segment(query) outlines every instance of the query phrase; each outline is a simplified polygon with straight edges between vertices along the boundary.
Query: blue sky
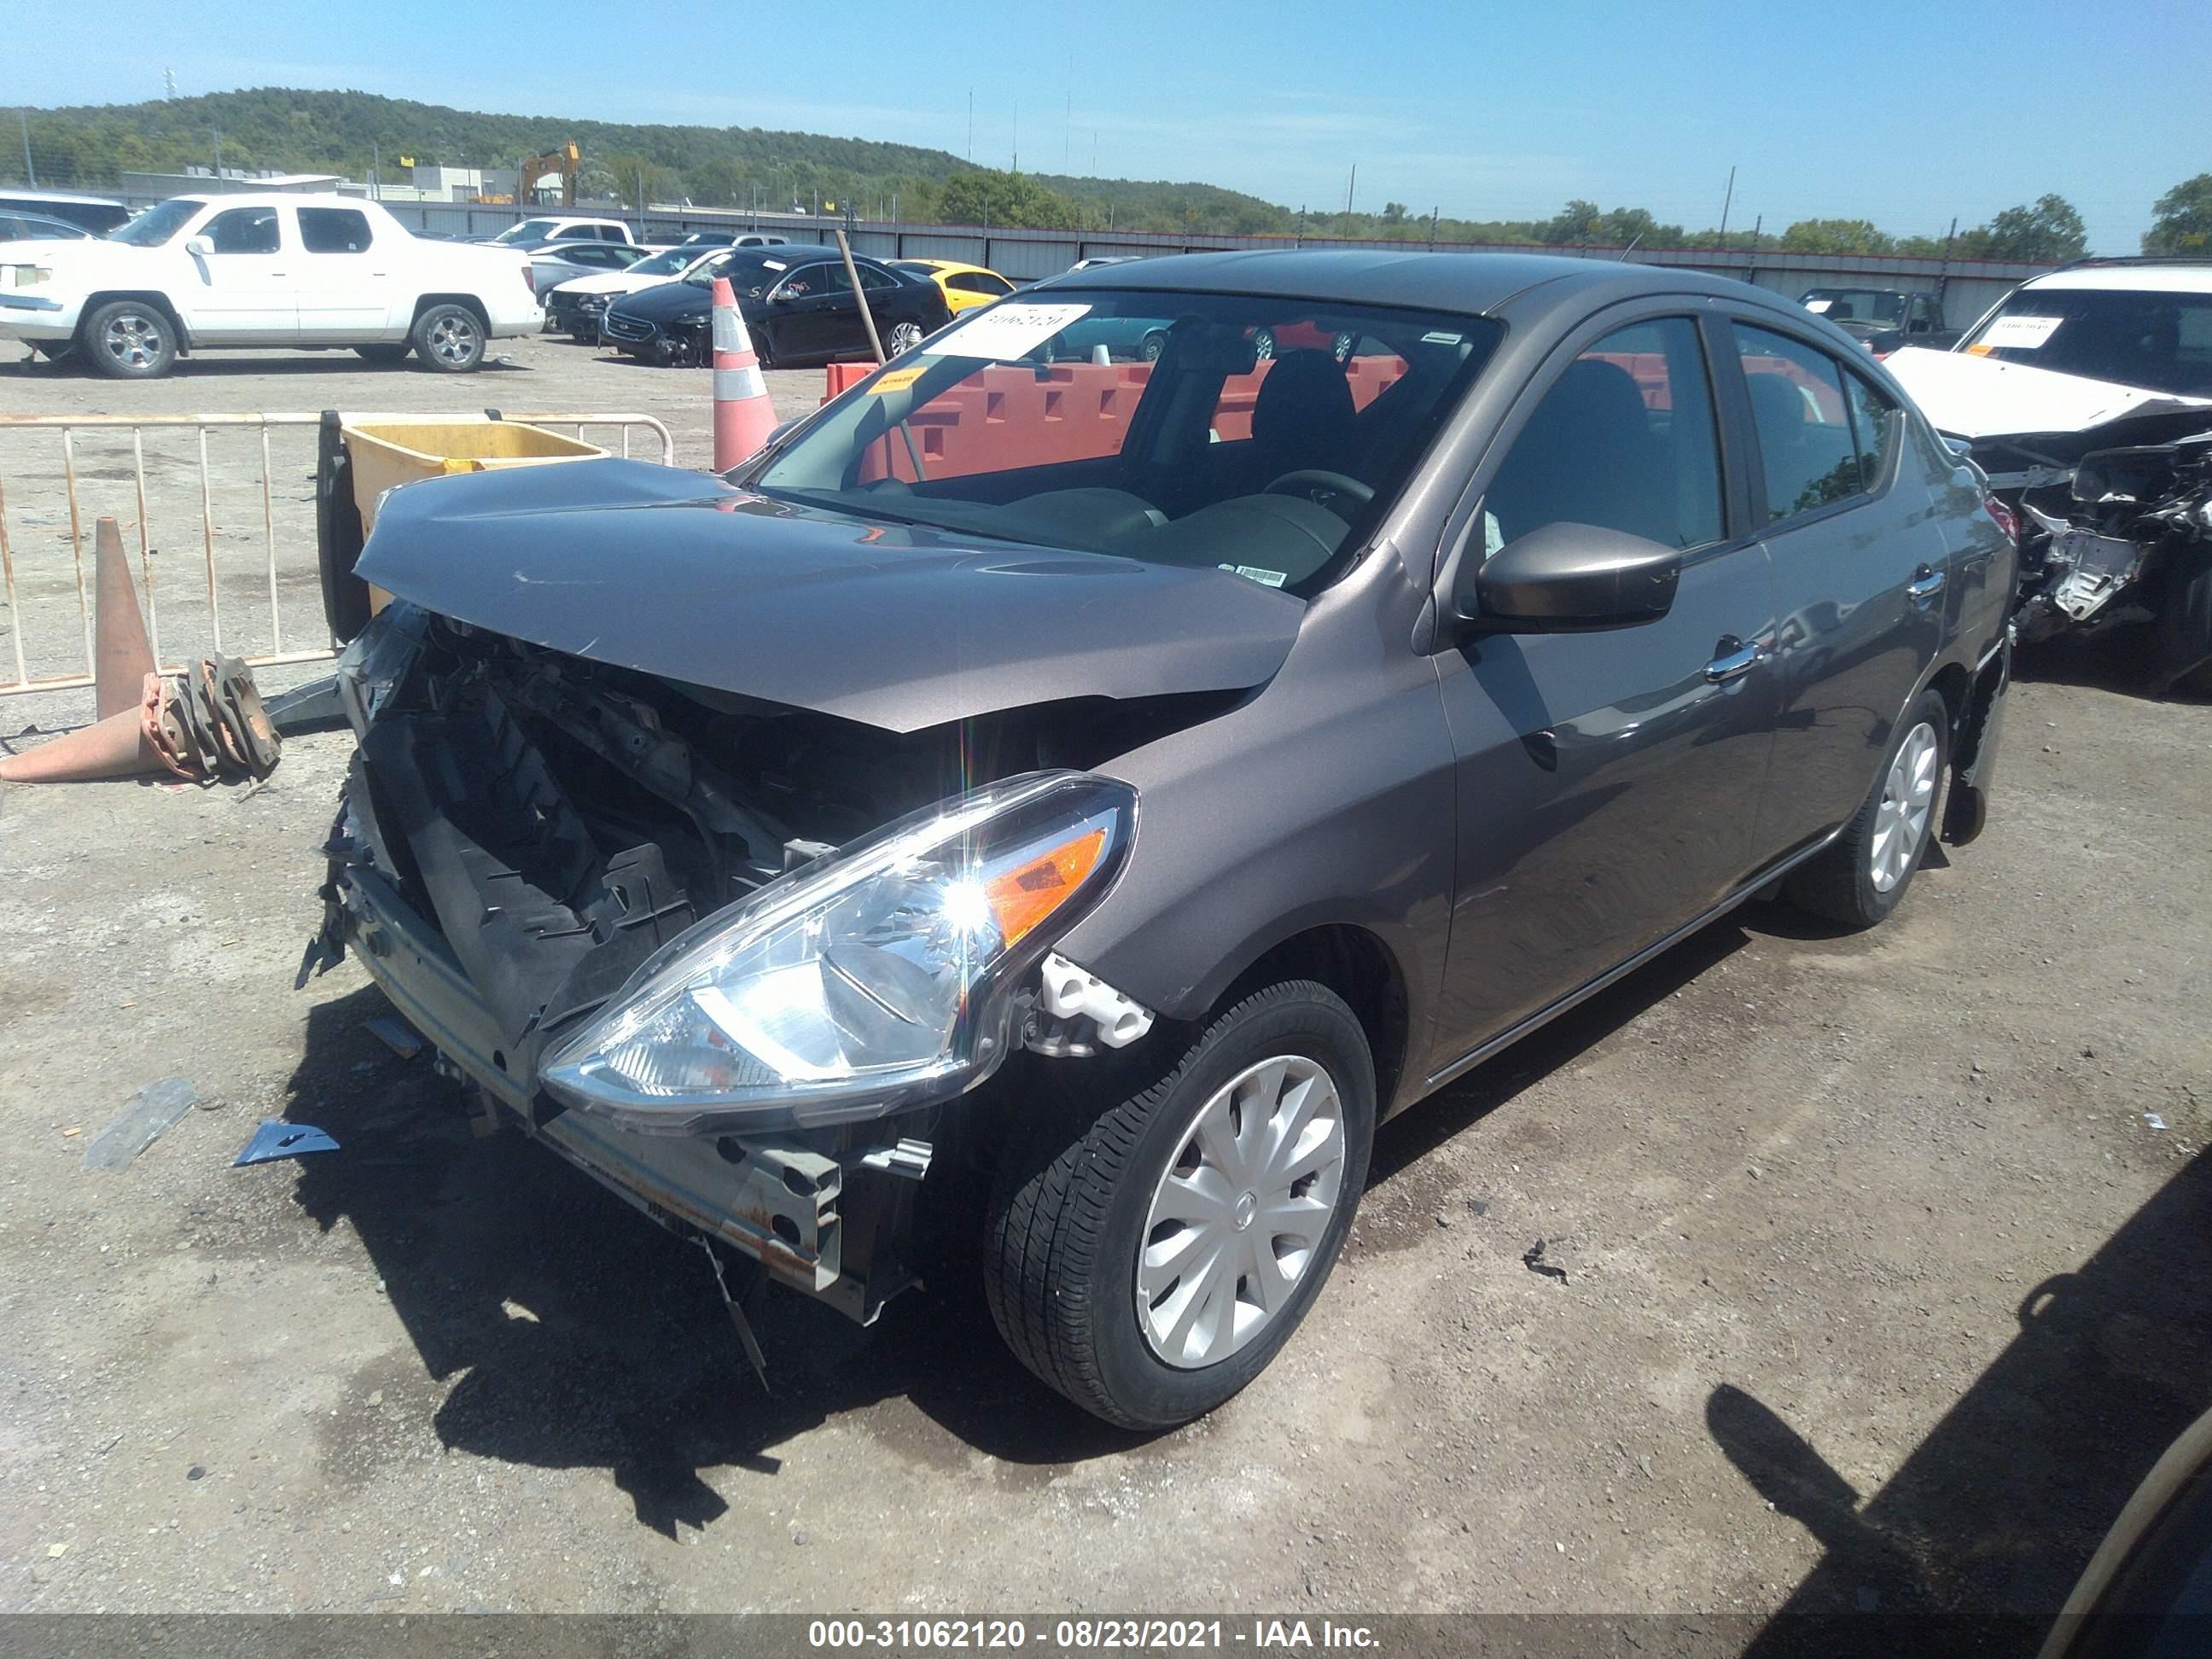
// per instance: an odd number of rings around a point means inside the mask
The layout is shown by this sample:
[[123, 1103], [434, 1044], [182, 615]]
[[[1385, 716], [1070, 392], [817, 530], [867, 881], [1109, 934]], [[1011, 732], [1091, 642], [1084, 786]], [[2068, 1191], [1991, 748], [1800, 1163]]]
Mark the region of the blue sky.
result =
[[0, 61], [0, 104], [130, 101], [160, 95], [164, 67], [186, 93], [263, 84], [339, 87], [508, 112], [792, 128], [968, 150], [971, 88], [975, 161], [1006, 167], [1015, 153], [1033, 170], [1098, 173], [1212, 181], [1296, 205], [1341, 206], [1353, 163], [1363, 209], [1393, 200], [1468, 217], [1548, 217], [1571, 196], [1636, 206], [1693, 228], [1717, 222], [1730, 165], [1738, 168], [1732, 227], [1813, 216], [1869, 217], [1895, 233], [1938, 233], [2052, 190], [2075, 202], [2098, 250], [2131, 252], [2160, 193], [2212, 165], [2203, 72], [2212, 58], [2212, 6], [2157, 0], [2149, 4], [1831, 0], [1819, 6], [1725, 0], [1685, 9], [1598, 0], [1505, 7], [1416, 0], [1349, 4], [1292, 0], [1048, 9], [979, 0], [805, 0], [730, 6], [538, 0], [526, 7], [405, 0], [330, 9], [267, 0], [106, 0], [100, 36], [135, 41], [132, 52], [8, 52]]

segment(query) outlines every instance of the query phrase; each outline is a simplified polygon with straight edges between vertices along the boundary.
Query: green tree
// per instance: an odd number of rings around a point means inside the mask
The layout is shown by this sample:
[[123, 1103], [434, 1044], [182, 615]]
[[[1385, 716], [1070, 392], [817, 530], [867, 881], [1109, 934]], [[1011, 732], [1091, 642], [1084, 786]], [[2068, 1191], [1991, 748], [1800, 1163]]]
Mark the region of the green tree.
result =
[[1595, 203], [1573, 198], [1559, 215], [1541, 228], [1540, 237], [1547, 245], [1561, 246], [1589, 243], [1605, 240], [1603, 231], [1606, 216]]
[[1779, 245], [1785, 251], [1820, 253], [1869, 254], [1891, 252], [1893, 240], [1869, 221], [1854, 219], [1810, 219], [1796, 222], [1784, 229]]
[[2142, 252], [2150, 255], [2203, 254], [2212, 248], [2212, 173], [2203, 173], [2176, 185], [2160, 198], [2154, 205], [2153, 227], [2142, 239]]
[[1969, 257], [2003, 261], [2056, 263], [2079, 258], [2086, 252], [2086, 234], [2080, 215], [2063, 197], [2047, 193], [2032, 204], [2017, 205], [1996, 214], [1988, 224], [1960, 234], [1960, 251]]
[[978, 168], [954, 174], [939, 192], [938, 209], [944, 220], [953, 223], [1046, 228], [1075, 228], [1079, 220], [1076, 202], [1021, 174]]

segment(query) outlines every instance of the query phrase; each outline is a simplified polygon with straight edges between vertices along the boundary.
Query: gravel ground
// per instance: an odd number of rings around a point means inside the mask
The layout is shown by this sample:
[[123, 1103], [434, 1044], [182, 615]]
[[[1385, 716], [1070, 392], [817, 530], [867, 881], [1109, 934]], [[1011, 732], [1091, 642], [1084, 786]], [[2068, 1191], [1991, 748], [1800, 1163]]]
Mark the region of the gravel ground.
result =
[[[383, 1002], [352, 963], [294, 994], [345, 740], [301, 738], [258, 792], [123, 782], [9, 790], [0, 817], [0, 1610], [1395, 1610], [1771, 1613], [1781, 1608], [2051, 1610], [2162, 1443], [2212, 1401], [2209, 1041], [2212, 707], [2147, 702], [2092, 665], [2059, 662], [2015, 690], [1995, 818], [1984, 841], [1930, 866], [1886, 928], [1839, 938], [1765, 906], [1729, 918], [1384, 1130], [1351, 1252], [1306, 1328], [1252, 1389], [1200, 1425], [1148, 1440], [1108, 1432], [1047, 1395], [1003, 1355], [968, 1285], [902, 1297], [870, 1332], [781, 1295], [765, 1322], [775, 1389], [765, 1397], [744, 1365], [702, 1260], [515, 1134], [473, 1138], [450, 1087], [363, 1030]], [[211, 359], [150, 388], [0, 370], [0, 410], [584, 401], [664, 412], [695, 465], [704, 442], [704, 373], [638, 370], [532, 340], [509, 371], [457, 385], [310, 357]], [[189, 1077], [203, 1102], [122, 1173], [82, 1169], [84, 1146], [144, 1083]], [[299, 1164], [228, 1167], [258, 1119], [282, 1114], [325, 1127], [344, 1151]], [[0, 706], [0, 730], [86, 717], [78, 695]], [[55, 503], [2, 470], [15, 528]], [[771, 376], [792, 410], [818, 396], [818, 375]]]

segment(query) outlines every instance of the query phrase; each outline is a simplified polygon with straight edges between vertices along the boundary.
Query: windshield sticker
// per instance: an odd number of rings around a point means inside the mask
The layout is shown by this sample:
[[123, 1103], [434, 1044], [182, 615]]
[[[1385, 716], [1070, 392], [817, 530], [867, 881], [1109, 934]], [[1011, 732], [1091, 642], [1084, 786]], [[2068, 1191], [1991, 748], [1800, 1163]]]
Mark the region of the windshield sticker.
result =
[[1285, 585], [1287, 573], [1243, 565], [1223, 563], [1218, 568], [1241, 576], [1267, 586], [1279, 588]]
[[869, 388], [872, 395], [882, 395], [909, 389], [925, 373], [924, 368], [917, 366], [896, 369], [882, 374]]
[[1803, 302], [1805, 309], [1816, 314], [1826, 313], [1833, 302], [1831, 299], [1824, 299], [1808, 300]]
[[2044, 345], [2065, 319], [2062, 317], [2010, 315], [1994, 319], [1976, 344], [1986, 350], [1996, 349], [2036, 349]]
[[763, 267], [770, 270], [781, 271], [788, 268], [786, 263], [772, 259], [764, 258], [760, 262]]
[[1005, 360], [1019, 359], [1091, 311], [1090, 304], [1009, 303], [1003, 301], [979, 313], [974, 320], [959, 326], [929, 347], [933, 355]]
[[1464, 337], [1460, 332], [1437, 331], [1425, 333], [1422, 338], [1424, 343], [1451, 346], [1460, 344]]

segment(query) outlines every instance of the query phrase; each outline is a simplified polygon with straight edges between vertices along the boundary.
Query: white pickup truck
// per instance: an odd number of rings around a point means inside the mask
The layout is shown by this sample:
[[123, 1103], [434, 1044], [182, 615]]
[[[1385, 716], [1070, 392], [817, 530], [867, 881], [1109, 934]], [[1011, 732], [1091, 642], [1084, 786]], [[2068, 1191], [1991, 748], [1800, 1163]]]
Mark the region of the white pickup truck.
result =
[[104, 240], [10, 242], [0, 250], [0, 337], [22, 339], [52, 358], [75, 354], [100, 373], [120, 379], [149, 379], [167, 374], [179, 355], [212, 347], [350, 346], [372, 362], [397, 364], [411, 350], [432, 370], [464, 373], [481, 366], [489, 339], [537, 332], [544, 323], [529, 257], [520, 251], [416, 238], [377, 204], [334, 194], [227, 195], [173, 198], [149, 209]]

